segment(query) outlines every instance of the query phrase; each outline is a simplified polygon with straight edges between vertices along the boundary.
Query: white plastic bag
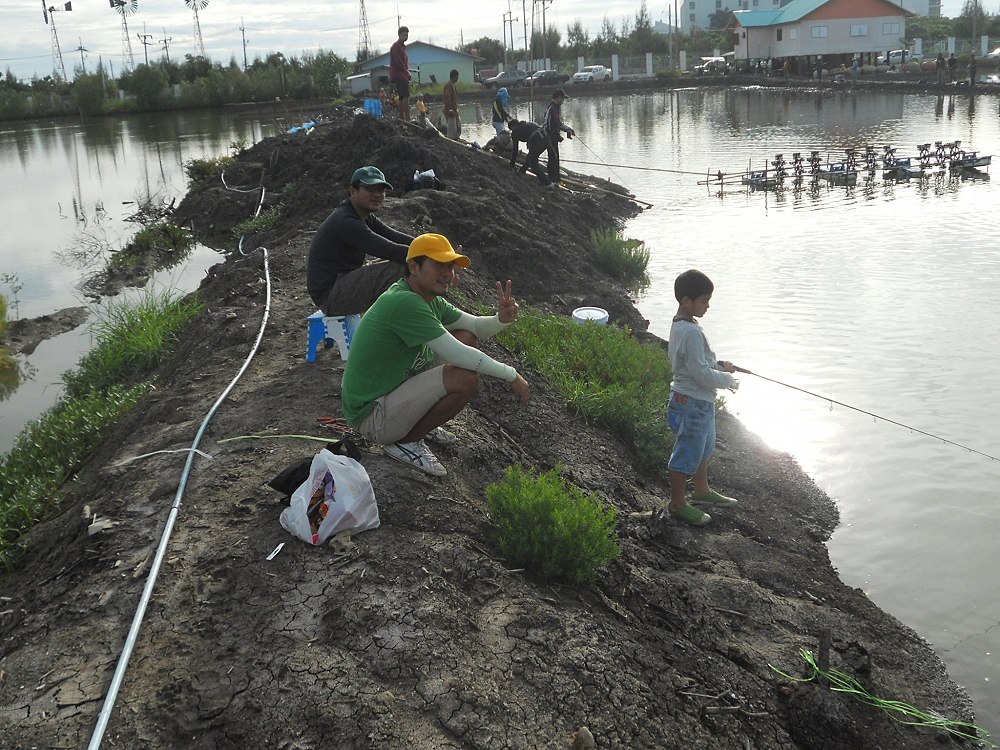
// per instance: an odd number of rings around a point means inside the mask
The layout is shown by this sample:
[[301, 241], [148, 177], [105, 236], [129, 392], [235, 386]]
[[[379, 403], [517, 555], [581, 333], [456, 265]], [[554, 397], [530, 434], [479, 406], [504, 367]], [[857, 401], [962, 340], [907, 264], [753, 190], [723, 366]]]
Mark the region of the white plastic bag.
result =
[[353, 459], [335, 454], [324, 448], [313, 458], [309, 478], [292, 494], [289, 507], [283, 510], [280, 517], [281, 526], [295, 536], [312, 545], [320, 545], [333, 535], [345, 530], [356, 532], [378, 527], [380, 523], [374, 492], [368, 474], [362, 465]]

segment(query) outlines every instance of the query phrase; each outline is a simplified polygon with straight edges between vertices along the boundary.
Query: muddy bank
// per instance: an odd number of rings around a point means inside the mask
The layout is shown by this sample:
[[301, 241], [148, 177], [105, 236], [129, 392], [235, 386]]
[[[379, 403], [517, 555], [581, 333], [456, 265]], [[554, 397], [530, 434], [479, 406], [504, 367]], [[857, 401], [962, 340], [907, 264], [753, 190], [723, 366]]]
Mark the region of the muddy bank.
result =
[[19, 319], [10, 323], [6, 335], [1, 343], [5, 345], [12, 351], [26, 355], [32, 354], [39, 344], [48, 339], [76, 328], [84, 323], [89, 314], [87, 308], [83, 306], [60, 309], [53, 313], [29, 319]]
[[[3, 581], [0, 605], [0, 747], [82, 747], [89, 739], [180, 478], [185, 456], [165, 453], [122, 464], [138, 454], [188, 447], [203, 418], [250, 351], [265, 313], [268, 274], [272, 285], [265, 335], [247, 371], [216, 415], [200, 447], [214, 457], [197, 461], [104, 745], [116, 748], [548, 748], [568, 746], [582, 725], [590, 728], [598, 748], [938, 748], [943, 734], [893, 723], [884, 713], [814, 684], [788, 682], [767, 665], [801, 674], [800, 648], [816, 649], [822, 632], [831, 632], [830, 666], [858, 677], [875, 694], [969, 720], [970, 705], [924, 640], [837, 579], [824, 544], [838, 521], [835, 508], [788, 456], [770, 451], [731, 418], [722, 418], [713, 475], [717, 488], [742, 500], [737, 508], [718, 511], [707, 530], [657, 520], [668, 492], [663, 482], [635, 473], [623, 444], [573, 415], [532, 370], [516, 363], [533, 385], [532, 403], [524, 409], [505, 384], [489, 381], [451, 427], [461, 442], [436, 451], [450, 474], [434, 480], [371, 450], [363, 454], [380, 506], [383, 527], [356, 537], [357, 549], [347, 554], [294, 542], [277, 524], [284, 499], [263, 484], [287, 464], [319, 446], [291, 439], [219, 441], [244, 434], [323, 434], [315, 418], [339, 415], [340, 362], [331, 349], [307, 365], [304, 318], [315, 309], [304, 290], [306, 252], [314, 229], [342, 196], [348, 175], [360, 164], [377, 163], [398, 188], [382, 217], [401, 230], [444, 232], [473, 258], [455, 300], [464, 306], [493, 303], [493, 281], [510, 277], [519, 300], [564, 314], [583, 304], [608, 308], [613, 321], [645, 336], [646, 324], [623, 289], [597, 269], [588, 233], [636, 214], [637, 204], [610, 192], [544, 190], [492, 156], [399, 124], [333, 111], [313, 134], [268, 139], [250, 149], [226, 175], [232, 191], [213, 181], [197, 187], [176, 211], [210, 245], [255, 211], [263, 184], [265, 206], [283, 204], [282, 222], [213, 269], [198, 292], [207, 307], [157, 374], [156, 392], [121, 422], [81, 475], [65, 486], [61, 511], [26, 535], [18, 569]], [[561, 463], [574, 484], [603, 496], [620, 511], [622, 556], [587, 587], [556, 586], [504, 565], [491, 536], [483, 489], [514, 462], [546, 469]], [[403, 191], [414, 170], [434, 168], [447, 190]], [[489, 353], [515, 365], [511, 354], [491, 342]], [[94, 514], [112, 525], [88, 536]], [[281, 541], [286, 545], [273, 561], [264, 560]]]

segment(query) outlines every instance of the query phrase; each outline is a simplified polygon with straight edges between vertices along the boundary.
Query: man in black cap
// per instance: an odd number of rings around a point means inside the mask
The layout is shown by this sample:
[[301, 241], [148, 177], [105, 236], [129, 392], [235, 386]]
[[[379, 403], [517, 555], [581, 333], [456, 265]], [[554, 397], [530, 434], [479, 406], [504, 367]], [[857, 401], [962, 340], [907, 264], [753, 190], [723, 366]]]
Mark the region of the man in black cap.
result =
[[[341, 316], [364, 313], [385, 289], [404, 276], [406, 255], [413, 237], [391, 228], [376, 217], [375, 213], [383, 204], [387, 191], [392, 189], [381, 171], [372, 165], [358, 168], [352, 175], [347, 197], [322, 223], [312, 241], [307, 264], [307, 284], [309, 295], [326, 316]], [[365, 265], [367, 254], [385, 260]]]
[[561, 106], [567, 97], [564, 89], [560, 88], [554, 91], [544, 116], [542, 128], [549, 140], [548, 153], [548, 176], [552, 183], [557, 185], [561, 182], [559, 160], [559, 144], [562, 140], [562, 131], [570, 138], [575, 135], [575, 131], [563, 123], [561, 116]]

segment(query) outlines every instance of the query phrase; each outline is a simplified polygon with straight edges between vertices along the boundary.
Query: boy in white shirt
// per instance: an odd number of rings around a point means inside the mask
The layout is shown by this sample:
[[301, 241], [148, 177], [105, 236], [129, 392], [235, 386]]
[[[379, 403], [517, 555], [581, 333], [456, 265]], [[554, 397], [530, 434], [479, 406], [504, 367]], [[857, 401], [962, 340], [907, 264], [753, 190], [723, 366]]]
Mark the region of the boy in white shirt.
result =
[[710, 522], [711, 516], [688, 503], [686, 497], [686, 478], [693, 475], [694, 492], [692, 502], [713, 504], [723, 506], [736, 504], [736, 500], [718, 493], [708, 485], [707, 462], [716, 444], [715, 401], [717, 388], [737, 389], [740, 383], [730, 374], [736, 370], [730, 361], [718, 361], [696, 319], [707, 313], [714, 288], [712, 281], [704, 273], [692, 269], [681, 274], [675, 279], [674, 290], [679, 306], [671, 326], [668, 350], [673, 373], [668, 411], [668, 424], [676, 439], [668, 464], [671, 497], [668, 509], [670, 514], [689, 524], [702, 527]]

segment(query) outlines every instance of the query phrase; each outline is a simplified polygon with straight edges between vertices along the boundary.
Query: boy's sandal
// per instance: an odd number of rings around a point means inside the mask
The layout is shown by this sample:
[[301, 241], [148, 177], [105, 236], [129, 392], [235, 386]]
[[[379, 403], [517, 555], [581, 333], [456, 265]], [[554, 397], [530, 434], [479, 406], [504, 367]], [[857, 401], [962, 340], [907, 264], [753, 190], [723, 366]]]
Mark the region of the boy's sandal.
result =
[[735, 505], [739, 502], [734, 498], [726, 496], [711, 489], [708, 493], [697, 494], [693, 494], [691, 501], [695, 503], [700, 503], [713, 504], [721, 506], [731, 506]]
[[706, 526], [711, 520], [711, 516], [690, 504], [686, 504], [684, 507], [678, 510], [668, 506], [668, 510], [671, 515], [691, 525], [698, 526]]

